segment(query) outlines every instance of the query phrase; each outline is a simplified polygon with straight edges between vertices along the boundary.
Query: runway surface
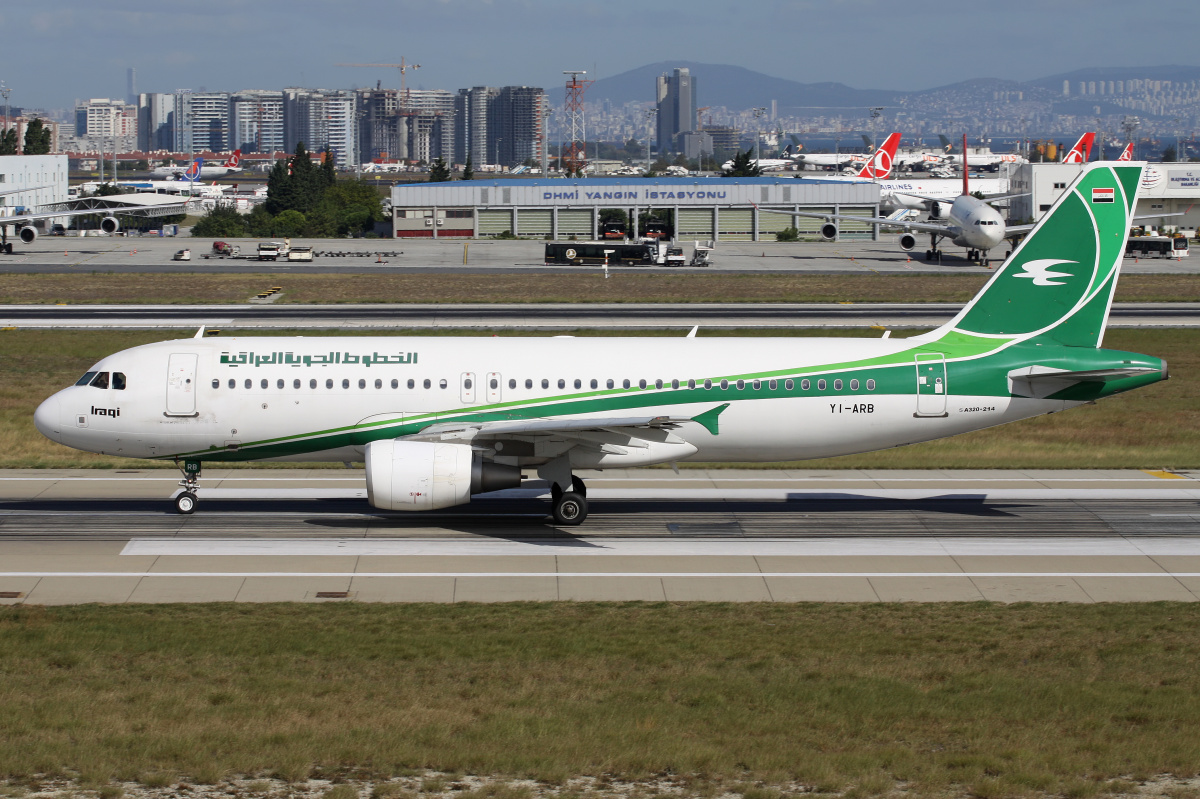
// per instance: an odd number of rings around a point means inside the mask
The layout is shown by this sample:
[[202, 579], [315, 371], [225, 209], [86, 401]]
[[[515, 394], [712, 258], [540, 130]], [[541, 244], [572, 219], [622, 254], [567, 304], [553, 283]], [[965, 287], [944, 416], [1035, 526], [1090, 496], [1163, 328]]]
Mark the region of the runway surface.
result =
[[616, 470], [586, 475], [592, 514], [581, 528], [556, 528], [549, 518], [544, 485], [494, 493], [461, 508], [411, 515], [373, 510], [365, 503], [362, 470], [206, 470], [199, 509], [193, 516], [177, 516], [169, 503], [177, 478], [171, 471], [0, 471], [0, 602], [46, 604], [94, 602], [643, 600], [658, 601], [1195, 601], [1200, 595], [1200, 473], [1113, 471], [868, 472], [860, 471]]
[[[381, 329], [510, 328], [564, 330], [587, 328], [650, 329], [686, 329], [696, 325], [712, 328], [882, 327], [892, 329], [936, 327], [952, 318], [962, 305], [949, 303], [792, 304], [774, 303], [664, 304], [546, 304], [525, 304], [223, 305], [195, 306], [161, 305], [0, 305], [0, 327], [51, 328], [195, 329], [202, 325], [248, 329]], [[1200, 303], [1116, 303], [1107, 322], [1112, 327], [1200, 327]]]
[[[343, 253], [335, 256], [318, 256], [312, 263], [266, 262], [201, 257], [211, 251], [212, 238], [76, 237], [39, 237], [31, 246], [15, 241], [13, 255], [0, 255], [0, 273], [58, 274], [97, 271], [120, 273], [172, 273], [211, 272], [253, 274], [356, 273], [461, 273], [528, 272], [540, 274], [600, 271], [596, 266], [547, 266], [544, 262], [544, 241], [372, 239], [294, 239], [291, 244], [313, 246], [316, 251]], [[959, 274], [966, 273], [987, 274], [991, 271], [965, 260], [965, 250], [947, 245], [943, 263], [925, 263], [916, 253], [901, 252], [893, 234], [877, 240], [850, 240], [835, 242], [718, 241], [714, 253], [715, 263], [708, 267], [676, 267], [646, 266], [613, 268], [614, 275], [626, 272], [689, 274], [724, 273], [761, 274], [796, 273], [819, 274]], [[1168, 259], [1126, 259], [1122, 271], [1127, 274], [1194, 274], [1200, 271], [1200, 261], [1194, 258]], [[248, 253], [256, 250], [258, 239], [227, 240]], [[189, 247], [193, 256], [191, 261], [172, 261], [175, 251]], [[1003, 250], [993, 250], [992, 267], [1000, 266]], [[688, 258], [693, 251], [693, 240], [680, 241]]]

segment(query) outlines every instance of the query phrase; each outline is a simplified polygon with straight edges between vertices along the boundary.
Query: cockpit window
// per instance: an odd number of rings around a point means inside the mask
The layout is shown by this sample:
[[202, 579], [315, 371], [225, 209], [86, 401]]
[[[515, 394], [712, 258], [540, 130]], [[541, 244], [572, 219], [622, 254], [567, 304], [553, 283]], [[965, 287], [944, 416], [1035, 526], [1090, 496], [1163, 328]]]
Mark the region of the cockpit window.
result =
[[124, 390], [126, 387], [126, 376], [122, 373], [117, 372], [112, 374], [112, 388], [115, 390]]
[[91, 380], [96, 376], [96, 372], [92, 371], [88, 371], [74, 384], [77, 386], [84, 386], [90, 384]]
[[99, 372], [91, 382], [90, 385], [97, 388], [104, 389], [109, 389], [109, 372]]

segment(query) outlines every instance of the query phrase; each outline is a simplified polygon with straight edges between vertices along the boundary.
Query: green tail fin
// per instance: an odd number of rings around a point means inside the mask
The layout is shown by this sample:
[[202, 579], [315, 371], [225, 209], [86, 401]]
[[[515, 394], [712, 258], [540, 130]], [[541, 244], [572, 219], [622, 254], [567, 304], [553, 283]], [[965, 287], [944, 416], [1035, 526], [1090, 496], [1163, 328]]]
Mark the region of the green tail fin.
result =
[[1088, 165], [975, 298], [951, 322], [929, 335], [932, 340], [953, 332], [984, 338], [1037, 339], [1070, 346], [1098, 347], [1101, 343], [1135, 207], [1143, 165], [1098, 162]]

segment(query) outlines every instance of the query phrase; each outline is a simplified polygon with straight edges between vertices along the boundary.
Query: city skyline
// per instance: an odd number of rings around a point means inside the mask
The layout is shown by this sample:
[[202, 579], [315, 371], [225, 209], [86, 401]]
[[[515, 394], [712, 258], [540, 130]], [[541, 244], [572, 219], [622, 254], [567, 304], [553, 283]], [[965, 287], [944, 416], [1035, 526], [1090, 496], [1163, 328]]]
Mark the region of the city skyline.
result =
[[[1135, 47], [1129, 33], [1131, 6], [1111, 0], [1059, 0], [1009, 3], [1003, 10], [973, 4], [948, 8], [931, 0], [916, 0], [900, 9], [885, 0], [773, 0], [748, 6], [721, 0], [694, 0], [685, 7], [660, 0], [569, 5], [548, 0], [360, 0], [335, 7], [316, 0], [212, 0], [202, 6], [161, 8], [130, 0], [108, 0], [100, 13], [82, 0], [58, 0], [51, 8], [25, 14], [8, 7], [0, 12], [0, 24], [23, 33], [6, 46], [0, 69], [13, 106], [66, 108], [91, 97], [125, 97], [127, 67], [137, 69], [138, 92], [172, 92], [178, 89], [234, 91], [257, 88], [297, 86], [336, 88], [399, 86], [398, 69], [336, 66], [344, 62], [421, 64], [405, 78], [410, 88], [445, 89], [479, 85], [559, 86], [563, 69], [587, 69], [590, 77], [610, 77], [648, 63], [673, 59], [734, 64], [772, 76], [808, 83], [831, 81], [855, 87], [917, 92], [972, 78], [1031, 80], [1086, 67], [1155, 65], [1180, 59], [1155, 47]], [[1155, 0], [1136, 8], [1150, 29], [1168, 19], [1187, 20], [1193, 7], [1184, 0]], [[646, 87], [646, 101], [653, 101], [653, 86]]]

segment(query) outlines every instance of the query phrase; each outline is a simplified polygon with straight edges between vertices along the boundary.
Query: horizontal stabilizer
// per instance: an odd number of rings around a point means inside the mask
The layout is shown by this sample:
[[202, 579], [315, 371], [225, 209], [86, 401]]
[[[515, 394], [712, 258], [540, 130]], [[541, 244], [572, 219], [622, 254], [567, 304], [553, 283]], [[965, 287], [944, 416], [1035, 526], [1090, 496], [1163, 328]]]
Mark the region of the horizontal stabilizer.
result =
[[1102, 369], [1073, 371], [1038, 365], [1011, 370], [1008, 375], [1010, 394], [1035, 398], [1044, 398], [1080, 382], [1106, 382], [1159, 371], [1151, 367], [1133, 366]]

